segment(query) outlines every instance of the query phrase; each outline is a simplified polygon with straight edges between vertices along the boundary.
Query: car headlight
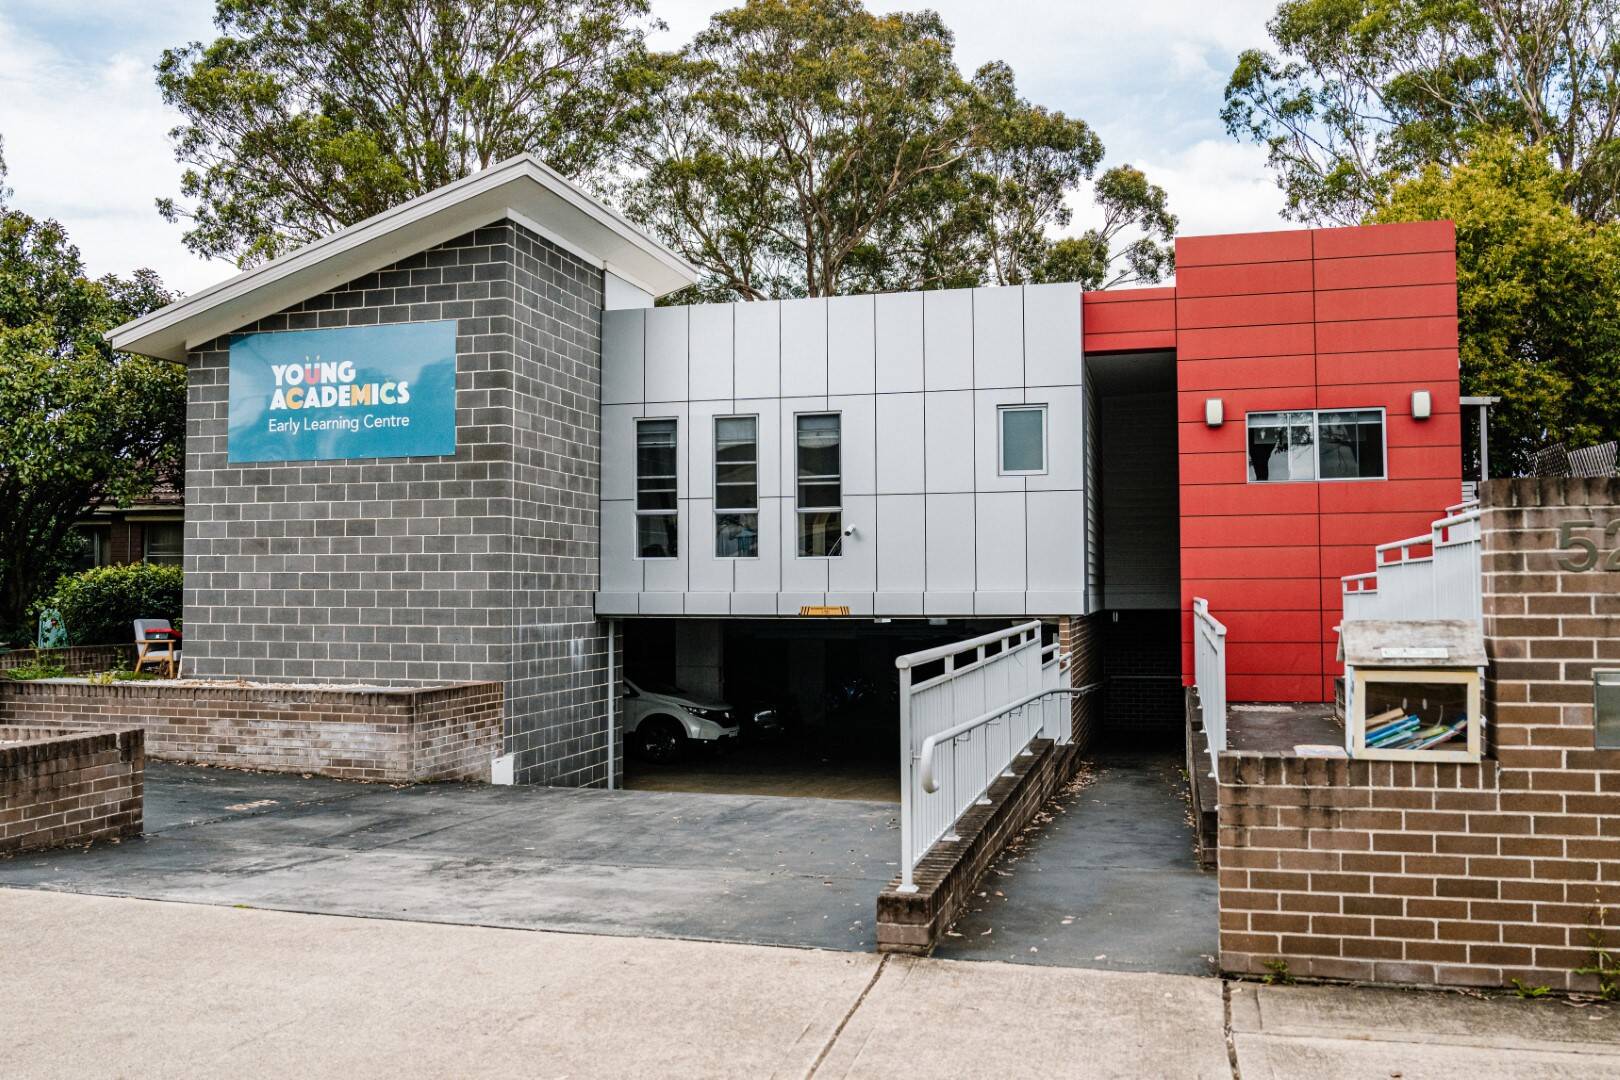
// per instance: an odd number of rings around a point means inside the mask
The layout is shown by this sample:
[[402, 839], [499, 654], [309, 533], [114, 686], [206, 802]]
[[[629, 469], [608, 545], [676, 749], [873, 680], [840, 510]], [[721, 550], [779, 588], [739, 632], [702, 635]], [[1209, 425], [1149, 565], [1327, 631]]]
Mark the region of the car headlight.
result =
[[687, 711], [695, 717], [728, 727], [732, 723], [730, 713], [722, 710], [688, 707]]

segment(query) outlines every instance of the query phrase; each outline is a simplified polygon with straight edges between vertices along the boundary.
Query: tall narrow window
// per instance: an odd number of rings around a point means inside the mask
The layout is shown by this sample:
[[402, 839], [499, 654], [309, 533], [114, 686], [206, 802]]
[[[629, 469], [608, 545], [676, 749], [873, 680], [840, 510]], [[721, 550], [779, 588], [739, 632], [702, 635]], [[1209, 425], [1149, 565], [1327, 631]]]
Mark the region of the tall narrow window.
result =
[[1046, 438], [1045, 431], [1046, 405], [1017, 405], [999, 408], [1000, 430], [1000, 472], [1005, 475], [1019, 475], [1040, 474], [1046, 472]]
[[718, 558], [758, 558], [758, 450], [756, 417], [720, 417], [715, 419], [715, 553]]
[[841, 419], [838, 414], [811, 414], [797, 416], [797, 553], [799, 557], [827, 557], [837, 555], [842, 537], [841, 510], [841, 462], [840, 449]]
[[1382, 478], [1385, 472], [1383, 414], [1378, 408], [1353, 410], [1325, 411], [1318, 413], [1318, 435], [1319, 475], [1321, 479], [1365, 479]]
[[649, 559], [674, 558], [678, 557], [677, 421], [673, 419], [637, 420], [637, 555]]

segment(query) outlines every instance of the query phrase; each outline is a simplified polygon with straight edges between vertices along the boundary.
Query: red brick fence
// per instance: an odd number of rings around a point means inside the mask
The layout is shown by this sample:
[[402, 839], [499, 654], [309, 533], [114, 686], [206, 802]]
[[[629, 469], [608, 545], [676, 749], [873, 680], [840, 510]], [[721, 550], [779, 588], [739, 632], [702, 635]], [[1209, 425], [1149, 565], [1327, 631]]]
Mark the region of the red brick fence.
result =
[[[1486, 690], [1487, 759], [1477, 764], [1338, 761], [1244, 752], [1223, 754], [1218, 797], [1221, 963], [1226, 970], [1408, 983], [1596, 989], [1596, 977], [1575, 972], [1596, 962], [1597, 948], [1620, 954], [1620, 748], [1599, 747], [1594, 715], [1593, 669], [1620, 669], [1620, 571], [1605, 569], [1620, 528], [1620, 480], [1525, 480], [1492, 482], [1483, 489], [1484, 613], [1490, 668]], [[1596, 560], [1568, 541], [1573, 534], [1600, 546]]]
[[144, 763], [143, 738], [139, 728], [90, 733], [46, 728], [0, 726], [0, 855], [103, 838], [137, 835], [142, 831]]

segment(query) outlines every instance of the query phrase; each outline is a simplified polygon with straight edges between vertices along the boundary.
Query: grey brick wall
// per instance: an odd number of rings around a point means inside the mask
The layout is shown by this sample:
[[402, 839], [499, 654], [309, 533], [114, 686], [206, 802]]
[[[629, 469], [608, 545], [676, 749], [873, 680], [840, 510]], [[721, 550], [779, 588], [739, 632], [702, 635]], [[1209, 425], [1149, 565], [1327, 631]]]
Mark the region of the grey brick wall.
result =
[[457, 319], [457, 449], [454, 456], [234, 465], [227, 462], [228, 338], [216, 339], [191, 353], [188, 409], [185, 586], [186, 669], [191, 674], [280, 680], [409, 683], [495, 679], [506, 683], [506, 748], [518, 753], [518, 780], [580, 785], [605, 780], [605, 641], [590, 604], [596, 586], [598, 535], [601, 272], [509, 221], [449, 241], [240, 329], [249, 332]]

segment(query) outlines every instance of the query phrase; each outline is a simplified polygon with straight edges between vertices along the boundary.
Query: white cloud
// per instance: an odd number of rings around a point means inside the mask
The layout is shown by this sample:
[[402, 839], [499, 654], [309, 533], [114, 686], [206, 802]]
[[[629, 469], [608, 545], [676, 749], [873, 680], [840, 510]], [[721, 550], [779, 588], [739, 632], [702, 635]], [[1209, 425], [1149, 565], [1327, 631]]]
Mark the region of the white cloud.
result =
[[171, 287], [190, 292], [232, 274], [230, 264], [198, 260], [183, 249], [179, 227], [163, 222], [154, 208], [155, 198], [178, 193], [180, 169], [170, 155], [166, 134], [179, 118], [162, 105], [151, 71], [161, 45], [143, 48], [138, 45], [103, 53], [72, 34], [105, 34], [112, 19], [146, 26], [156, 16], [167, 16], [168, 44], [206, 30], [206, 12], [200, 29], [169, 8], [147, 9], [128, 3], [98, 14], [95, 26], [75, 26], [67, 21], [50, 24], [62, 33], [47, 37], [23, 19], [22, 7], [0, 15], [0, 128], [15, 207], [35, 215], [60, 219], [80, 249], [90, 274], [126, 273], [144, 265], [157, 270]]

